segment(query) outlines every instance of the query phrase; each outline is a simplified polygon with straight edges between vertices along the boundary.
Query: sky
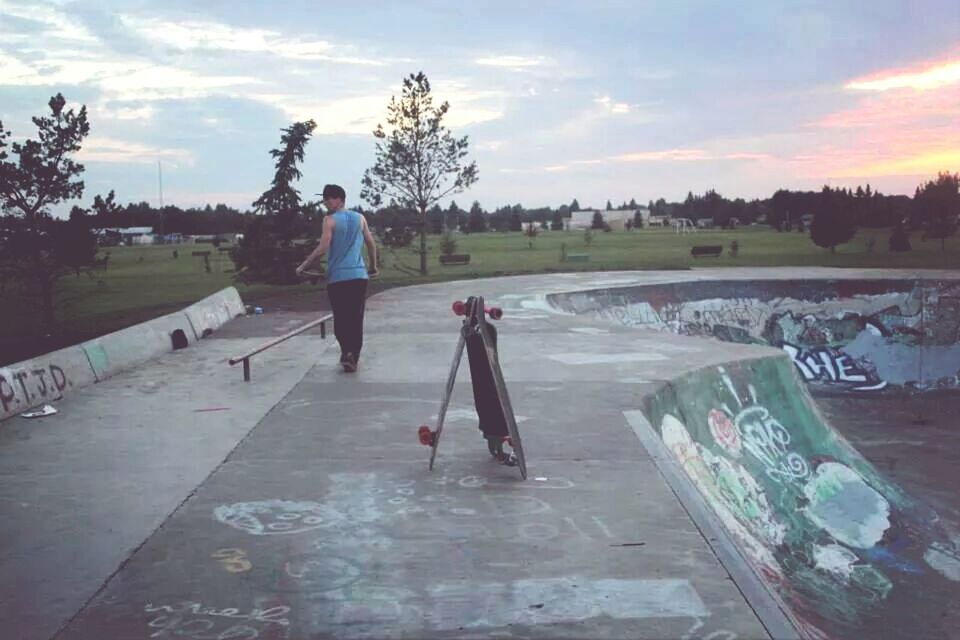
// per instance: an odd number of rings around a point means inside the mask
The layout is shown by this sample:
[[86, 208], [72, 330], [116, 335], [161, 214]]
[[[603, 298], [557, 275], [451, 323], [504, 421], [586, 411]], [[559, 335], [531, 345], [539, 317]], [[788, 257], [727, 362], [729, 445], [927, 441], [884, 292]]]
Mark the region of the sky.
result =
[[917, 185], [943, 171], [960, 172], [960, 3], [956, 0], [665, 2], [623, 1], [350, 1], [163, 0], [42, 1], [0, 0], [0, 121], [19, 139], [36, 136], [29, 117], [43, 113], [50, 97], [60, 91], [72, 106], [87, 105], [92, 130], [78, 156], [85, 166], [83, 206], [113, 188], [118, 202], [158, 201], [158, 163], [162, 167], [163, 203], [189, 207], [221, 202], [246, 209], [269, 185], [282, 127], [312, 118], [318, 126], [306, 149], [300, 192], [312, 200], [326, 182], [344, 185], [350, 204], [358, 204], [362, 173], [374, 163], [374, 130], [408, 74], [426, 72], [437, 100], [451, 103], [445, 122], [456, 137], [467, 135], [480, 178], [468, 191], [452, 196], [462, 208], [477, 200], [487, 209], [518, 202], [529, 208], [578, 202], [584, 207], [627, 201], [676, 200], [713, 188], [726, 197], [769, 197], [776, 188], [809, 189], [867, 184], [886, 193], [912, 194]]

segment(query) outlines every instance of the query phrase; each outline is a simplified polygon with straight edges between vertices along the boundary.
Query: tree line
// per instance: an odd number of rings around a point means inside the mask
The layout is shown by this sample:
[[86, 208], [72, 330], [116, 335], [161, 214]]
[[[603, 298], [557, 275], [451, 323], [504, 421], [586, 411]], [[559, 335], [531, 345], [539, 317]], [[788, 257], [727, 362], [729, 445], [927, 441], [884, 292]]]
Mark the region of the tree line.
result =
[[[95, 263], [98, 249], [92, 229], [115, 227], [151, 227], [158, 234], [214, 235], [243, 232], [243, 239], [231, 254], [241, 277], [276, 283], [297, 281], [293, 270], [320, 232], [323, 213], [319, 202], [303, 200], [295, 185], [302, 177], [299, 167], [316, 124], [311, 120], [283, 128], [279, 147], [269, 151], [276, 164], [271, 186], [244, 212], [224, 204], [188, 209], [170, 206], [155, 209], [146, 202], [118, 205], [115, 192], [95, 196], [89, 207], [74, 205], [67, 220], [53, 218], [52, 208], [83, 198], [83, 165], [72, 159], [90, 130], [86, 107], [67, 109], [65, 97], [58, 93], [48, 101], [49, 114], [32, 118], [38, 138], [15, 141], [0, 121], [0, 293], [11, 280], [40, 299], [41, 325], [52, 326], [55, 281], [68, 273], [79, 273]], [[360, 198], [370, 206], [351, 207], [365, 215], [387, 245], [409, 244], [415, 234], [420, 236], [419, 268], [396, 264], [412, 273], [426, 274], [426, 234], [458, 229], [469, 234], [487, 231], [519, 231], [532, 224], [553, 229], [564, 229], [564, 219], [583, 209], [576, 197], [568, 204], [528, 209], [517, 203], [485, 210], [477, 200], [466, 210], [453, 201], [444, 209], [438, 203], [471, 187], [478, 179], [477, 163], [467, 161], [468, 138], [454, 138], [442, 123], [450, 105], [433, 105], [428, 78], [422, 72], [405, 78], [401, 98], [392, 98], [386, 113], [389, 132], [379, 125], [375, 133], [375, 163], [363, 176]], [[650, 215], [696, 219], [711, 218], [716, 226], [765, 221], [778, 231], [807, 230], [800, 222], [811, 217], [810, 236], [816, 244], [832, 249], [852, 238], [858, 227], [892, 227], [890, 250], [909, 250], [908, 231], [922, 229], [925, 236], [942, 240], [955, 233], [960, 212], [960, 175], [942, 173], [918, 186], [913, 196], [880, 194], [868, 184], [854, 189], [824, 187], [818, 191], [778, 190], [766, 199], [728, 199], [712, 189], [696, 195], [690, 191], [684, 201], [648, 200]], [[621, 210], [639, 210], [636, 198], [615, 207]], [[638, 226], [643, 217], [637, 214], [631, 222]], [[616, 209], [608, 199], [604, 210]]]

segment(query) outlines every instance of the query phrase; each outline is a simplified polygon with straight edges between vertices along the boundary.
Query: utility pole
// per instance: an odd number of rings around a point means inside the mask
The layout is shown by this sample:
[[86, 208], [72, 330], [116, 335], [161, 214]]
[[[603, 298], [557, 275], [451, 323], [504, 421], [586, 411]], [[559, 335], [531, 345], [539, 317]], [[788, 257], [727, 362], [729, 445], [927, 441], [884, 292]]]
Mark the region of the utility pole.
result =
[[158, 160], [158, 184], [159, 204], [159, 208], [162, 209], [164, 205], [163, 204], [162, 181], [162, 169], [160, 160]]

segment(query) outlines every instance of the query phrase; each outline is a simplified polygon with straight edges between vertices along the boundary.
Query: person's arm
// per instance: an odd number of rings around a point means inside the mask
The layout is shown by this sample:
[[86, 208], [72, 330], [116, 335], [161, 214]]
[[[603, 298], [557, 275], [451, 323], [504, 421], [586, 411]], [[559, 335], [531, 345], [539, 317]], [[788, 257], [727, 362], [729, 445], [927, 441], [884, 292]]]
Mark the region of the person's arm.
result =
[[310, 263], [324, 255], [329, 249], [335, 225], [335, 220], [331, 214], [324, 218], [323, 225], [322, 236], [318, 245], [310, 255], [296, 269], [297, 274], [301, 274]]
[[368, 253], [371, 267], [368, 267], [368, 272], [372, 275], [378, 275], [377, 251], [375, 239], [370, 231], [365, 216], [362, 220], [362, 229], [364, 240]]

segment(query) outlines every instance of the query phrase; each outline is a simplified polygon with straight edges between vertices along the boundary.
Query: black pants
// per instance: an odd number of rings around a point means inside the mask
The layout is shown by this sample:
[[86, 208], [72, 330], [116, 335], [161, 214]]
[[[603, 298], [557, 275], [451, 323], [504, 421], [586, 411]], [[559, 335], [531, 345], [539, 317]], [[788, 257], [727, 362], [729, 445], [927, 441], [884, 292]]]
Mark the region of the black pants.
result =
[[351, 353], [355, 358], [359, 358], [363, 343], [363, 325], [367, 284], [368, 279], [352, 279], [328, 284], [327, 289], [328, 296], [334, 317], [334, 332], [341, 349], [341, 363], [347, 353]]
[[[475, 406], [479, 419], [479, 428], [487, 439], [494, 438], [498, 439], [508, 435], [508, 430], [487, 353], [484, 347], [482, 338], [476, 334], [471, 334], [466, 341], [466, 347], [471, 375]], [[497, 349], [497, 337], [496, 330], [492, 324], [486, 324], [493, 348]]]

